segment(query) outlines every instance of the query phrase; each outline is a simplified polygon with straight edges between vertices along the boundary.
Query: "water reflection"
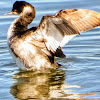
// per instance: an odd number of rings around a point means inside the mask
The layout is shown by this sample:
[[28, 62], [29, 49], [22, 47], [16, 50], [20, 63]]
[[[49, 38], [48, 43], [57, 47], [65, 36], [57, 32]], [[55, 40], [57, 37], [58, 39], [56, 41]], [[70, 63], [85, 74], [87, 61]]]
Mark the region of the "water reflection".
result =
[[[52, 91], [57, 89], [56, 94], [54, 95], [58, 95], [58, 89], [59, 91], [62, 85], [63, 83], [64, 85], [65, 76], [65, 72], [63, 71], [56, 70], [52, 70], [50, 71], [45, 71], [44, 73], [34, 72], [20, 72], [14, 76], [14, 77], [16, 81], [16, 83], [11, 87], [11, 91], [10, 91], [13, 96], [18, 99], [39, 99], [48, 100], [48, 98], [50, 98], [53, 94], [54, 91]], [[52, 88], [55, 87], [54, 89]]]
[[[22, 100], [27, 100], [31, 99], [32, 100], [32, 99], [41, 100], [69, 100], [70, 97], [70, 100], [82, 99], [81, 98], [82, 94], [73, 94], [71, 89], [67, 89], [70, 88], [80, 88], [81, 86], [64, 84], [65, 78], [65, 71], [60, 69], [57, 70], [49, 70], [42, 73], [38, 72], [20, 72], [15, 75], [14, 76], [15, 81], [16, 81], [11, 88], [10, 93], [16, 98]], [[86, 95], [88, 95], [87, 93]], [[83, 98], [82, 100], [84, 100]]]

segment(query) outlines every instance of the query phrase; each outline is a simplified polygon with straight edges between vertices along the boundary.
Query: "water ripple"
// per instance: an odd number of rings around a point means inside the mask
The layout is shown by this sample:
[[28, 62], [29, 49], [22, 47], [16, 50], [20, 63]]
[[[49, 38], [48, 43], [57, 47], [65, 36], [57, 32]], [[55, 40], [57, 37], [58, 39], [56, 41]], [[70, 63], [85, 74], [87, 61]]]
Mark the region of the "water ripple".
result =
[[[59, 69], [51, 71], [52, 72], [45, 71], [44, 73], [28, 72], [19, 71], [18, 67], [17, 66], [10, 55], [8, 50], [7, 47], [7, 31], [9, 27], [9, 26], [14, 19], [18, 18], [18, 16], [10, 15], [5, 16], [4, 14], [12, 10], [12, 4], [17, 0], [1, 0], [0, 3], [0, 11], [1, 9], [0, 16], [0, 83], [0, 90], [1, 88], [0, 95], [0, 100], [6, 100], [6, 99], [10, 100], [14, 100], [18, 99], [22, 100], [31, 99], [38, 99], [42, 98], [42, 100], [49, 100], [47, 99], [54, 100], [62, 100], [67, 99], [72, 100], [70, 99], [79, 100], [90, 100], [88, 99], [95, 100], [99, 100], [100, 98], [100, 27], [98, 27], [87, 32], [85, 32], [81, 33], [81, 36], [78, 36], [78, 35], [74, 38], [67, 44], [63, 47], [63, 50], [66, 56], [66, 58], [56, 58], [56, 61], [62, 65]], [[43, 15], [47, 14], [51, 14], [52, 15], [58, 11], [62, 9], [82, 8], [87, 9], [92, 9], [100, 12], [100, 1], [98, 0], [93, 1], [89, 0], [80, 0], [82, 1], [76, 0], [48, 0], [50, 1], [44, 0], [33, 0], [35, 1], [29, 0], [25, 0], [35, 6], [36, 12], [36, 16], [35, 21], [28, 27], [32, 27], [37, 24], [41, 22], [40, 21]]]

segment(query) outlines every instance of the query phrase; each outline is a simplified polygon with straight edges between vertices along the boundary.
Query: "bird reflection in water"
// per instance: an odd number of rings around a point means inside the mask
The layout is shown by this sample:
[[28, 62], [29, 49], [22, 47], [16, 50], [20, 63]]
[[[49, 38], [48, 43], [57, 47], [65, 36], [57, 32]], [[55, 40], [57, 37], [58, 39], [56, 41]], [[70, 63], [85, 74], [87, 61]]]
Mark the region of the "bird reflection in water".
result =
[[[62, 85], [63, 83], [64, 85], [65, 76], [65, 72], [61, 70], [60, 71], [58, 70], [46, 70], [46, 71], [42, 73], [36, 72], [32, 73], [34, 72], [20, 72], [14, 76], [14, 78], [16, 81], [11, 88], [11, 91], [10, 92], [15, 98], [20, 99], [39, 99], [48, 100], [53, 93], [50, 92], [54, 92], [53, 89], [53, 87], [55, 87], [54, 90], [56, 87], [57, 91], [60, 90], [60, 89]], [[56, 93], [55, 95], [57, 95]]]
[[[82, 95], [78, 94], [73, 94], [71, 89], [66, 90], [68, 89], [66, 88], [79, 88], [82, 86], [72, 85], [66, 85], [64, 84], [65, 78], [65, 71], [60, 69], [56, 69], [58, 70], [44, 70], [46, 71], [41, 73], [39, 72], [20, 72], [14, 75], [14, 79], [16, 80], [16, 84], [15, 82], [11, 88], [10, 93], [16, 98], [22, 100], [31, 100], [29, 99], [34, 100], [78, 100], [76, 99], [77, 97], [78, 99], [79, 100], [82, 100], [80, 99]], [[87, 100], [89, 99], [81, 99], [83, 100]]]

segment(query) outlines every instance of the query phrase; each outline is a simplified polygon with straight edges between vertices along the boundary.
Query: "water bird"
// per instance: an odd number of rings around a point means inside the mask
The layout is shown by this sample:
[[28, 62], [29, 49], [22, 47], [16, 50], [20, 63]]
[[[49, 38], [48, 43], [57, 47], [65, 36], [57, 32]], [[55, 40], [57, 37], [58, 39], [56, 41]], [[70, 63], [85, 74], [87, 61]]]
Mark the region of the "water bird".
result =
[[21, 16], [14, 20], [14, 21], [10, 26], [8, 30], [7, 37], [9, 50], [11, 55], [14, 59], [19, 68], [23, 70], [40, 70], [48, 68], [54, 68], [54, 69], [59, 67], [59, 65], [54, 59], [54, 57], [65, 57], [65, 56], [62, 50], [62, 46], [63, 46], [67, 43], [75, 36], [78, 34], [80, 35], [80, 32], [83, 32], [91, 29], [95, 27], [100, 25], [100, 13], [97, 12], [92, 10], [82, 9], [66, 9], [58, 11], [55, 15], [51, 16], [52, 15], [47, 15], [43, 16], [41, 20], [39, 25], [37, 26], [31, 27], [33, 28], [28, 29], [28, 25], [32, 22], [35, 17], [35, 9], [32, 5], [27, 2], [23, 1], [16, 1], [13, 5], [12, 11], [6, 14], [6, 15], [13, 14]]

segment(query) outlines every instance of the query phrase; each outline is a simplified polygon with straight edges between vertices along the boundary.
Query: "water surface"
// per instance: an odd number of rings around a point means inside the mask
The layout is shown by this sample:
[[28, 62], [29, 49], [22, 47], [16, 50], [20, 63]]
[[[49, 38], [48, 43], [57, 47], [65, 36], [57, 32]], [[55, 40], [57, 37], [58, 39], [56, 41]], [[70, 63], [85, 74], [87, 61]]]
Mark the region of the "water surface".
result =
[[[4, 16], [4, 14], [10, 11], [15, 0], [0, 0], [0, 100], [18, 100], [16, 99], [23, 100], [29, 99], [40, 100], [72, 100], [70, 99], [78, 100], [76, 99], [85, 100], [99, 100], [100, 98], [100, 27], [94, 29], [87, 32], [82, 33], [81, 36], [77, 36], [73, 38], [70, 42], [63, 47], [63, 50], [66, 56], [67, 57], [63, 59], [59, 58], [56, 58], [56, 61], [62, 64], [63, 66], [56, 70], [46, 71], [42, 73], [34, 72], [22, 72], [20, 71], [10, 55], [8, 50], [7, 47], [7, 38], [6, 40], [7, 35], [6, 35], [10, 24], [12, 23], [14, 19], [18, 17], [18, 16], [11, 15], [13, 16]], [[36, 12], [36, 17], [34, 21], [29, 27], [39, 24], [40, 21], [43, 15], [47, 14], [51, 14], [52, 15], [58, 11], [62, 9], [80, 8], [87, 9], [91, 9], [100, 12], [100, 1], [98, 0], [47, 0], [25, 0], [35, 6]]]

